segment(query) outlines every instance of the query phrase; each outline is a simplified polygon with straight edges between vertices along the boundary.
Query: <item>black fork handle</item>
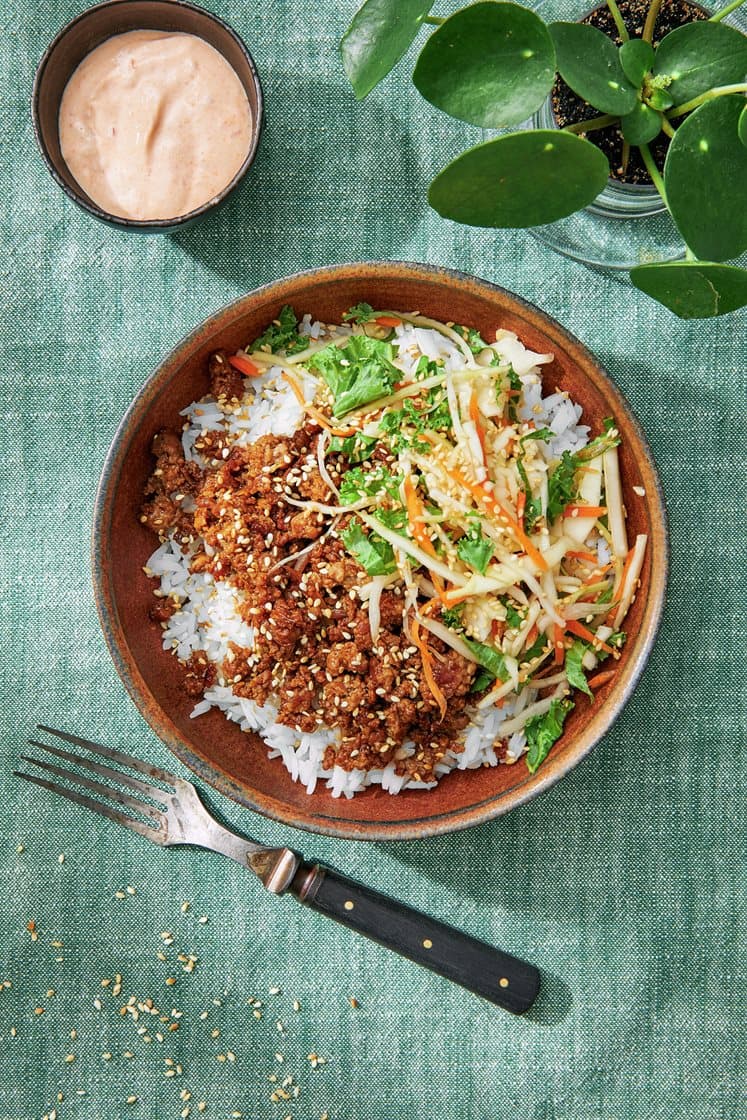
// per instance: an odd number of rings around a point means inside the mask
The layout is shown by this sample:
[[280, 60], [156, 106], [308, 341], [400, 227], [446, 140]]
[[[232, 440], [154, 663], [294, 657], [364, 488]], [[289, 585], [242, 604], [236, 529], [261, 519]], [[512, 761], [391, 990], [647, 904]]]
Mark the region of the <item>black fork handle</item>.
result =
[[540, 990], [540, 973], [535, 967], [388, 897], [348, 879], [337, 872], [317, 865], [301, 863], [289, 889], [304, 904], [454, 982], [511, 1012], [521, 1014], [530, 1008]]

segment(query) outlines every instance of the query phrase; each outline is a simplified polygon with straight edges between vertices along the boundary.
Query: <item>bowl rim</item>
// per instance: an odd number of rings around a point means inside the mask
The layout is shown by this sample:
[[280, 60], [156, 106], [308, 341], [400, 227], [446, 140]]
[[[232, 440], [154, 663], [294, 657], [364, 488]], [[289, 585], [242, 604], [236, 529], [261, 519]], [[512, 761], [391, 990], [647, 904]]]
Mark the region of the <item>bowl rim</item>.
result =
[[[225, 201], [239, 185], [255, 160], [259, 146], [264, 120], [264, 96], [258, 71], [253, 58], [242, 38], [235, 29], [219, 16], [187, 0], [103, 0], [79, 13], [63, 26], [42, 54], [35, 73], [31, 101], [33, 127], [37, 145], [49, 172], [68, 198], [97, 219], [121, 229], [155, 232], [169, 232], [179, 226], [186, 225], [210, 212]], [[44, 139], [40, 122], [40, 108], [42, 85], [45, 73], [58, 47], [75, 26], [86, 21], [94, 14], [105, 9], [112, 10], [145, 2], [151, 2], [197, 13], [223, 29], [235, 42], [247, 65], [257, 98], [257, 112], [253, 116], [251, 140], [247, 155], [232, 179], [219, 193], [202, 205], [182, 215], [159, 219], [133, 219], [113, 214], [99, 206], [84, 193], [71, 173], [77, 189], [73, 188], [61, 175]], [[222, 52], [215, 48], [226, 61]]]
[[[423, 839], [485, 823], [531, 800], [555, 784], [589, 754], [614, 725], [631, 696], [651, 655], [664, 611], [670, 559], [669, 527], [663, 490], [650, 445], [631, 407], [604, 367], [574, 335], [541, 309], [497, 284], [453, 269], [415, 262], [393, 261], [355, 261], [305, 270], [263, 284], [218, 309], [192, 330], [164, 357], [137, 392], [117, 428], [104, 461], [94, 503], [90, 543], [91, 570], [95, 602], [104, 637], [116, 669], [132, 700], [149, 726], [176, 757], [212, 787], [242, 805], [284, 825], [335, 838], [378, 841]], [[501, 298], [539, 317], [541, 327], [559, 336], [584, 355], [600, 373], [617, 409], [625, 414], [646, 456], [653, 492], [645, 493], [657, 552], [657, 580], [652, 582], [641, 626], [636, 635], [637, 651], [625, 668], [626, 676], [615, 705], [601, 720], [597, 713], [572, 747], [565, 747], [546, 771], [543, 767], [521, 785], [462, 808], [448, 809], [436, 816], [412, 817], [404, 821], [351, 821], [317, 812], [302, 818], [278, 799], [250, 790], [216, 769], [185, 741], [165, 711], [155, 701], [148, 702], [149, 689], [118, 633], [118, 617], [105, 561], [107, 536], [111, 526], [114, 495], [128, 450], [138, 426], [132, 422], [146, 417], [149, 405], [161, 390], [161, 382], [171, 379], [198, 339], [218, 321], [229, 317], [249, 301], [267, 302], [285, 296], [287, 286], [301, 279], [332, 280], [364, 267], [372, 279], [389, 277], [393, 270], [406, 270], [407, 279], [458, 283]]]

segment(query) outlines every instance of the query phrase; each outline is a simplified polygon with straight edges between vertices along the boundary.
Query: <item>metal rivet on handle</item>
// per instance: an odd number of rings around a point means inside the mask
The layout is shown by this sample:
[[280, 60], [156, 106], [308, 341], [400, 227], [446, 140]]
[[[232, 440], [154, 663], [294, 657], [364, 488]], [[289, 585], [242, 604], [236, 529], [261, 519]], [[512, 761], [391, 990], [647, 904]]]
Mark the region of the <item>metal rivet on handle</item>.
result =
[[346, 900], [344, 904], [344, 908], [349, 911], [354, 909], [354, 905], [353, 901], [349, 900]]
[[509, 980], [505, 977], [501, 977], [499, 980], [499, 986], [502, 988], [507, 988], [509, 985]]
[[431, 940], [426, 938], [423, 942], [423, 947], [427, 949], [431, 949], [433, 944]]

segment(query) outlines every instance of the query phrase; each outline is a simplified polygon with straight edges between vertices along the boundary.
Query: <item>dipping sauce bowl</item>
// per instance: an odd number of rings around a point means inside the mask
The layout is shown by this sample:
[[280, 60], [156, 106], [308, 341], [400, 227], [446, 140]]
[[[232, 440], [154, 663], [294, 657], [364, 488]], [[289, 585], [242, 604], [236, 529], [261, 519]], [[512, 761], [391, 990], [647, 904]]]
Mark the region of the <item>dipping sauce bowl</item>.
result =
[[[71, 199], [94, 217], [123, 229], [150, 232], [166, 232], [184, 226], [211, 212], [226, 200], [241, 182], [256, 156], [262, 127], [263, 95], [255, 64], [245, 45], [233, 29], [216, 16], [184, 0], [109, 0], [84, 11], [61, 30], [41, 59], [35, 79], [32, 102], [33, 123], [40, 150], [53, 177]], [[143, 30], [182, 33], [199, 37], [217, 51], [235, 72], [246, 94], [252, 118], [252, 125], [249, 146], [241, 166], [219, 193], [197, 208], [173, 217], [142, 219], [121, 216], [104, 210], [84, 191], [71, 172], [62, 154], [59, 130], [59, 111], [64, 92], [70, 78], [81, 62], [104, 41], [127, 32]]]

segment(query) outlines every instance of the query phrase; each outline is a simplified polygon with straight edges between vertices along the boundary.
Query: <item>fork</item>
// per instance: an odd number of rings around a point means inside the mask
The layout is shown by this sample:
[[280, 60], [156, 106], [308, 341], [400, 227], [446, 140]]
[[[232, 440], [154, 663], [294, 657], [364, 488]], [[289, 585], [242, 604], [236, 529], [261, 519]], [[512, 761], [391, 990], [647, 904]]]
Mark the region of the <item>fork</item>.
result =
[[[526, 1012], [539, 992], [540, 974], [535, 967], [352, 880], [327, 867], [305, 862], [299, 854], [286, 847], [265, 847], [225, 828], [207, 812], [192, 783], [131, 755], [40, 724], [37, 729], [79, 750], [75, 751], [30, 738], [29, 743], [52, 758], [21, 757], [42, 773], [13, 772], [17, 776], [88, 808], [162, 846], [192, 845], [219, 852], [253, 871], [268, 891], [279, 896], [288, 892], [309, 907], [370, 938], [515, 1014]], [[71, 765], [97, 777], [93, 778], [73, 771]], [[60, 783], [74, 783], [80, 790]]]

